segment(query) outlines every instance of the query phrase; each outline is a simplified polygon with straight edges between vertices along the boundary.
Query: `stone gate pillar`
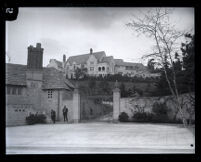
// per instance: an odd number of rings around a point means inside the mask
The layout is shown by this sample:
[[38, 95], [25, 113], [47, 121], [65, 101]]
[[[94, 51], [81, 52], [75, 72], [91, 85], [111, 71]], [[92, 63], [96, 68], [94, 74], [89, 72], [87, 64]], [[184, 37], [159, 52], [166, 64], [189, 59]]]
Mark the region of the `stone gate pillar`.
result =
[[77, 88], [75, 88], [73, 94], [73, 122], [76, 123], [80, 122], [80, 96], [79, 92]]
[[118, 88], [117, 81], [116, 81], [114, 90], [113, 91], [113, 122], [118, 122], [119, 115], [120, 111], [120, 89]]

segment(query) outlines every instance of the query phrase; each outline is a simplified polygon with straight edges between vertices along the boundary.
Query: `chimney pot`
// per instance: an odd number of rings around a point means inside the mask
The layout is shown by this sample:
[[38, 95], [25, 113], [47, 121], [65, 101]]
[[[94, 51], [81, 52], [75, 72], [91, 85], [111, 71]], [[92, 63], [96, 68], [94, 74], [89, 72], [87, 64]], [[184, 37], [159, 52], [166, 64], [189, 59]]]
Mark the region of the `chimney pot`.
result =
[[66, 56], [67, 55], [63, 54], [63, 61], [65, 64], [66, 60]]
[[93, 49], [91, 47], [90, 49], [90, 54], [94, 53], [93, 52]]
[[36, 48], [41, 48], [41, 43], [37, 43], [36, 46]]

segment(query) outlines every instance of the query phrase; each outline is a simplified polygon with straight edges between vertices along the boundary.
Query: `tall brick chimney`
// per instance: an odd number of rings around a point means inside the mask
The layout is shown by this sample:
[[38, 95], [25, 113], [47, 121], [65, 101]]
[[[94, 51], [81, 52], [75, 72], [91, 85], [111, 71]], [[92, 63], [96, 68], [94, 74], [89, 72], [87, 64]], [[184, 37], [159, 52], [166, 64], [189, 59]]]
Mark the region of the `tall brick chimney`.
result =
[[41, 101], [42, 95], [41, 97], [42, 92], [43, 76], [43, 48], [41, 48], [41, 44], [37, 42], [36, 47], [30, 46], [28, 48], [27, 68], [26, 75], [26, 84], [28, 88], [28, 94], [35, 110], [40, 111], [41, 109]]
[[42, 69], [43, 65], [43, 50], [45, 49], [41, 48], [41, 43], [37, 43], [36, 46], [37, 47], [33, 47], [31, 44], [28, 48], [27, 66], [28, 69], [33, 70], [37, 70]]

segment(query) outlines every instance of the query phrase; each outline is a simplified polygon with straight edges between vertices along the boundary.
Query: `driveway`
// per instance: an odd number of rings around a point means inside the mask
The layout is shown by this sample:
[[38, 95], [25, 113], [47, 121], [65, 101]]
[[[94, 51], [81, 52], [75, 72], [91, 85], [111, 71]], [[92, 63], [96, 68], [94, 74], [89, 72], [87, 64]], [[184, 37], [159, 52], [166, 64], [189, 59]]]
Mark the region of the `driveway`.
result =
[[182, 127], [182, 125], [166, 124], [151, 124], [129, 123], [116, 123], [118, 124], [99, 122], [101, 123], [89, 123], [69, 124], [63, 123], [55, 124], [33, 125], [29, 126], [7, 127], [6, 130], [6, 154], [55, 154], [100, 153], [132, 153], [180, 153], [194, 153], [195, 138], [192, 132], [188, 129]]

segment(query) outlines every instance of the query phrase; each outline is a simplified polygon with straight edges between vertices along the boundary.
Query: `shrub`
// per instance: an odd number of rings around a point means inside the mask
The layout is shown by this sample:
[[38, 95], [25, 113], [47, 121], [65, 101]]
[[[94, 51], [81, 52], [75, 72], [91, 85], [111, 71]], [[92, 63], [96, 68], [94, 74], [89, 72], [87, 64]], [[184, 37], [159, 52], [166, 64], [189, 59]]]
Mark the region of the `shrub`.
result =
[[145, 112], [138, 112], [134, 114], [133, 115], [132, 117], [133, 121], [140, 122], [151, 122], [153, 118], [154, 114]]
[[156, 103], [158, 102], [154, 103], [152, 109], [152, 113], [146, 112], [138, 112], [133, 114], [132, 119], [133, 122], [143, 122], [160, 123], [181, 123], [181, 120], [177, 120], [169, 119], [168, 114], [168, 112], [171, 110], [165, 105], [167, 104], [160, 103]]
[[154, 114], [152, 120], [152, 122], [161, 123], [171, 123], [171, 122], [167, 115], [166, 114], [162, 114], [158, 115], [159, 114]]
[[168, 112], [170, 111], [165, 103], [160, 103], [156, 102], [153, 104], [152, 111], [155, 115], [153, 117], [153, 122], [166, 122], [164, 123], [168, 122], [171, 122], [168, 116]]
[[119, 115], [119, 121], [122, 122], [128, 122], [129, 117], [127, 113], [123, 112]]
[[152, 111], [152, 112], [156, 114], [157, 115], [167, 115], [169, 111], [170, 111], [165, 103], [160, 103], [156, 102], [153, 104]]
[[30, 114], [30, 115], [26, 117], [26, 122], [29, 126], [30, 125], [38, 123], [46, 123], [46, 116], [43, 114]]

